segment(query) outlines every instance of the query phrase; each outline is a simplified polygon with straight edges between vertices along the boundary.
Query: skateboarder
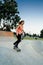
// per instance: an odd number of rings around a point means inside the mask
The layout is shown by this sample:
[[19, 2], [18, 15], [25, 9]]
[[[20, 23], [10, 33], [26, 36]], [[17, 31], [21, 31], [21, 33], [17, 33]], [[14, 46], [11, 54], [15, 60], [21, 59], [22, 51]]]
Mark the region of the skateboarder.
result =
[[23, 34], [24, 30], [23, 31], [24, 20], [21, 20], [19, 23], [19, 24], [16, 29], [16, 34], [17, 40], [14, 44], [14, 49], [19, 49], [20, 50], [18, 47], [18, 45], [21, 41], [21, 35]]

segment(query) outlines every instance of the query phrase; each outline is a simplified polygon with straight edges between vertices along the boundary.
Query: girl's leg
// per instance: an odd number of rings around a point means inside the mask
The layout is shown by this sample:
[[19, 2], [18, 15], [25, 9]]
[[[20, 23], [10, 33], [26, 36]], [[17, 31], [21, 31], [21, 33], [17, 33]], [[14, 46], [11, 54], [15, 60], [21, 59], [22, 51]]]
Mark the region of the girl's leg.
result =
[[17, 37], [17, 41], [14, 43], [15, 47], [18, 47], [18, 45], [21, 41], [21, 35], [18, 35]]

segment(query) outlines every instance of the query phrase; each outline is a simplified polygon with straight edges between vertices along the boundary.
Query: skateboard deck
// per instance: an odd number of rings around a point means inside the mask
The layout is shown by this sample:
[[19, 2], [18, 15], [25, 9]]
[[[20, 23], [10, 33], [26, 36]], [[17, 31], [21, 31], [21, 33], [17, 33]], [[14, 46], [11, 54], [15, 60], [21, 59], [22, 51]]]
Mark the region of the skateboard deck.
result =
[[18, 52], [20, 52], [22, 50], [18, 48], [12, 48]]

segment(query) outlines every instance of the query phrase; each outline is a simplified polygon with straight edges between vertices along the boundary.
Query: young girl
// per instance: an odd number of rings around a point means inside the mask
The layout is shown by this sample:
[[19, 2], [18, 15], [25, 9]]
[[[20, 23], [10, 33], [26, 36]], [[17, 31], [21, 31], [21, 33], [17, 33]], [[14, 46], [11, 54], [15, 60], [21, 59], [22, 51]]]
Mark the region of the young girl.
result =
[[23, 31], [24, 20], [21, 20], [19, 23], [19, 24], [16, 29], [16, 32], [17, 40], [14, 44], [14, 49], [19, 47], [18, 46], [18, 45], [21, 41], [21, 35], [23, 34], [24, 30]]

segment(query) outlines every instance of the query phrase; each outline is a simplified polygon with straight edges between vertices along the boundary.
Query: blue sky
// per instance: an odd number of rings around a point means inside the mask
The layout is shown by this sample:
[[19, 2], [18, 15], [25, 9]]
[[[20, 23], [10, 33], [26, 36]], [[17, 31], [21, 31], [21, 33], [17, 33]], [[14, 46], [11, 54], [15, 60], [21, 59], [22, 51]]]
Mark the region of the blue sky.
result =
[[20, 14], [21, 20], [22, 18], [25, 22], [24, 26], [24, 30], [29, 33], [34, 34], [32, 33], [40, 34], [40, 30], [42, 30], [43, 28], [43, 0], [16, 0], [18, 4], [18, 9], [20, 13], [19, 16]]

